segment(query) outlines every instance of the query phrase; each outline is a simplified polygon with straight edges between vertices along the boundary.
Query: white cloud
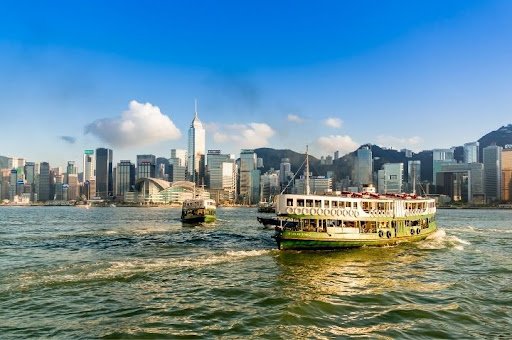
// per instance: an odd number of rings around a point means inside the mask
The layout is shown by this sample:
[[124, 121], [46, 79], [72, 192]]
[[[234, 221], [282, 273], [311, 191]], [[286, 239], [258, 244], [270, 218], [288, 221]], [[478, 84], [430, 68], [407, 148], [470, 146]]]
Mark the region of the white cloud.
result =
[[338, 118], [330, 117], [331, 118], [327, 118], [324, 122], [324, 124], [330, 127], [335, 128], [341, 128], [343, 122], [342, 120]]
[[214, 141], [217, 143], [236, 143], [238, 148], [257, 148], [267, 146], [269, 143], [269, 139], [276, 133], [268, 124], [262, 123], [257, 123], [253, 122], [248, 124], [232, 124], [226, 125], [214, 124], [210, 124], [211, 130], [217, 130], [213, 132]]
[[404, 148], [410, 149], [418, 152], [420, 148], [423, 141], [421, 137], [417, 136], [407, 137], [398, 137], [383, 135], [377, 137], [376, 141], [379, 146], [390, 147], [397, 150]]
[[326, 137], [321, 137], [317, 139], [316, 143], [323, 154], [330, 154], [336, 151], [340, 151], [340, 155], [342, 155], [353, 151], [357, 149], [359, 145], [354, 141], [353, 141], [351, 137], [347, 135], [331, 135]]
[[304, 119], [297, 115], [293, 114], [288, 114], [287, 119], [291, 122], [299, 123], [299, 124], [304, 122]]
[[101, 140], [114, 147], [127, 147], [148, 145], [167, 140], [178, 139], [181, 137], [181, 132], [167, 115], [163, 114], [158, 107], [148, 103], [140, 103], [133, 99], [129, 104], [129, 109], [123, 112], [120, 117], [99, 119], [89, 124], [85, 128], [85, 134], [91, 133], [96, 136]]

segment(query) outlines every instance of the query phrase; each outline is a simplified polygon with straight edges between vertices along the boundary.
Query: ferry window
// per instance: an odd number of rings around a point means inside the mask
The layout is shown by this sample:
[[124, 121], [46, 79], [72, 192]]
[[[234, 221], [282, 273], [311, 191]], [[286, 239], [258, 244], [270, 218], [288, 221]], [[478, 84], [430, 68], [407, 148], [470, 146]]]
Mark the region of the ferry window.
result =
[[313, 207], [313, 200], [309, 199], [306, 199], [306, 207]]
[[300, 207], [304, 207], [304, 199], [297, 199], [297, 206]]
[[328, 200], [324, 201], [324, 208], [330, 208], [330, 202], [332, 201], [326, 201]]
[[293, 206], [293, 199], [287, 199], [287, 206]]
[[341, 208], [345, 208], [345, 202], [339, 202], [339, 207]]
[[357, 202], [353, 202], [353, 208], [357, 208], [358, 206]]
[[349, 208], [351, 207], [351, 203], [353, 202], [345, 202], [346, 207]]
[[338, 202], [336, 201], [332, 201], [332, 207], [335, 208], [338, 206]]
[[315, 200], [314, 205], [316, 207], [321, 207], [321, 200]]

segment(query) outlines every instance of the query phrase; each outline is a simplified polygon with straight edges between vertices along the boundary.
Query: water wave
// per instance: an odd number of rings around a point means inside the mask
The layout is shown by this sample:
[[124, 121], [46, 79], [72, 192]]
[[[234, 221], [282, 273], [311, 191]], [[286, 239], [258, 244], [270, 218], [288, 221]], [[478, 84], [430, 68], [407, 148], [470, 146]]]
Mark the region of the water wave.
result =
[[180, 270], [188, 268], [199, 268], [242, 260], [246, 258], [266, 255], [272, 252], [272, 250], [249, 250], [245, 251], [230, 251], [208, 256], [200, 256], [192, 258], [171, 258], [135, 259], [119, 261], [112, 261], [101, 263], [96, 263], [78, 264], [60, 267], [56, 269], [39, 272], [32, 272], [21, 274], [18, 283], [11, 284], [8, 290], [25, 290], [40, 286], [52, 286], [56, 285], [97, 281], [114, 280], [129, 281], [141, 276], [148, 275], [165, 271]]
[[421, 249], [440, 249], [453, 248], [460, 251], [464, 250], [464, 246], [472, 244], [468, 241], [453, 235], [447, 235], [445, 229], [438, 229], [437, 231], [430, 235], [422, 242], [418, 243], [418, 247]]

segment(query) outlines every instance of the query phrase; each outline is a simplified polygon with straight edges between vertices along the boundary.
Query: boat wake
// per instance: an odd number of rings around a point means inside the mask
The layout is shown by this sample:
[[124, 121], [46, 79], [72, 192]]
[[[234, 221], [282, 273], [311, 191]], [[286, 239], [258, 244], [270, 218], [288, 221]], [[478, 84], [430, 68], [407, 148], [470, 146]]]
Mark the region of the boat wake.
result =
[[269, 254], [274, 250], [247, 250], [245, 251], [229, 251], [213, 255], [184, 258], [175, 258], [169, 259], [165, 258], [153, 259], [136, 259], [117, 261], [111, 261], [100, 263], [90, 263], [77, 265], [63, 266], [51, 270], [47, 269], [43, 271], [35, 272], [31, 271], [21, 275], [22, 280], [8, 284], [8, 290], [29, 290], [36, 287], [69, 284], [89, 283], [99, 281], [129, 281], [137, 278], [143, 276], [175, 271], [181, 271], [184, 269], [198, 269], [220, 264], [231, 263], [253, 257], [262, 256]]
[[470, 245], [471, 243], [456, 236], [451, 235], [447, 235], [445, 229], [439, 229], [431, 235], [430, 235], [422, 242], [418, 243], [418, 247], [421, 249], [441, 249], [452, 248], [463, 252], [465, 245]]

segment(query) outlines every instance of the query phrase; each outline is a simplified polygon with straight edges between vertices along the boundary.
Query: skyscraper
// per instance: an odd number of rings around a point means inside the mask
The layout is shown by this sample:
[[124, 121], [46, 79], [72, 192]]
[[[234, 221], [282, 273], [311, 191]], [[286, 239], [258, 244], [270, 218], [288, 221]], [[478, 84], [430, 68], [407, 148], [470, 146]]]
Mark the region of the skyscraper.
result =
[[94, 150], [85, 150], [83, 156], [83, 182], [89, 181], [95, 177], [94, 155]]
[[132, 188], [135, 184], [135, 165], [131, 161], [127, 160], [122, 160], [117, 164], [116, 171], [116, 189], [115, 191], [116, 195], [124, 196], [127, 192], [132, 191]]
[[137, 167], [136, 172], [136, 179], [145, 178], [156, 178], [156, 159], [155, 155], [148, 154], [146, 155], [137, 155], [137, 159], [136, 164]]
[[199, 185], [202, 184], [203, 179], [200, 177], [200, 173], [204, 173], [204, 170], [200, 170], [201, 160], [202, 158], [204, 162], [205, 150], [205, 130], [201, 122], [198, 117], [197, 108], [196, 104], [195, 111], [195, 115], [193, 120], [189, 129], [188, 138], [188, 172], [189, 180]]
[[465, 143], [463, 148], [464, 152], [464, 163], [475, 163], [479, 162], [479, 142], [473, 142], [469, 143]]
[[[256, 170], [257, 160], [257, 156], [254, 150], [242, 149], [240, 155], [240, 180], [239, 193], [243, 204], [254, 204], [259, 201], [254, 201], [253, 192], [253, 188], [256, 185], [252, 183], [254, 177], [252, 173], [253, 170]], [[257, 186], [259, 189], [259, 184]], [[258, 180], [259, 182], [259, 175]]]
[[502, 146], [492, 145], [484, 148], [483, 151], [484, 175], [485, 193], [487, 201], [501, 201], [501, 158]]
[[371, 148], [368, 146], [364, 146], [357, 150], [357, 156], [355, 174], [355, 180], [356, 184], [360, 185], [364, 185], [373, 184], [373, 158]]
[[456, 162], [454, 158], [454, 149], [452, 148], [450, 149], [434, 149], [433, 152], [433, 181], [432, 181], [434, 186], [437, 185], [437, 174], [441, 169], [442, 166], [451, 164]]
[[96, 195], [102, 198], [106, 198], [113, 195], [113, 167], [112, 169], [113, 152], [111, 149], [101, 148], [97, 148], [96, 151]]
[[40, 165], [39, 183], [38, 198], [39, 201], [48, 201], [50, 198], [50, 167], [49, 163], [43, 161]]
[[501, 199], [505, 201], [512, 202], [512, 146], [506, 145], [502, 151], [501, 156], [501, 176], [502, 180], [501, 191]]

